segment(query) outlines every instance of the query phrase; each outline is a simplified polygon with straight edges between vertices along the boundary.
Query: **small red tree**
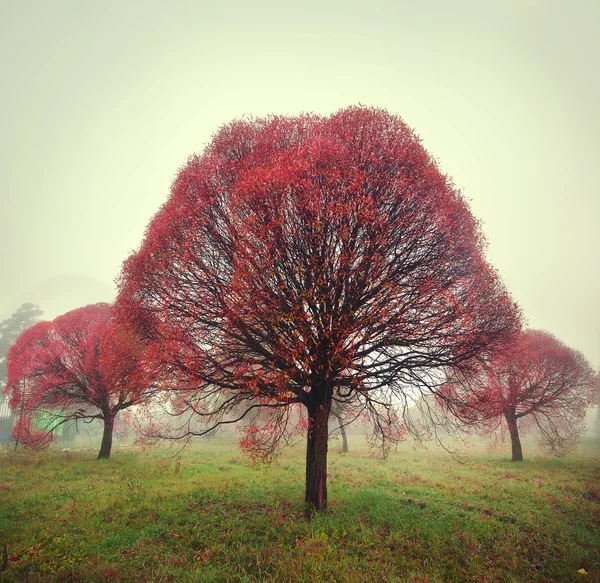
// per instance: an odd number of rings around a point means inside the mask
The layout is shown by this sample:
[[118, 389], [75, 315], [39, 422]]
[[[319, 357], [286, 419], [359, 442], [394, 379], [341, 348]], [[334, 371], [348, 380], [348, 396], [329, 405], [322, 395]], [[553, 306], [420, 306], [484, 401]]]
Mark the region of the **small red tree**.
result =
[[52, 416], [52, 429], [69, 420], [80, 419], [84, 420], [101, 419], [104, 424], [103, 436], [98, 458], [110, 458], [115, 417], [118, 412], [148, 399], [150, 391], [147, 385], [140, 346], [133, 333], [111, 319], [112, 309], [110, 305], [102, 303], [84, 307], [67, 313], [50, 322], [41, 322], [26, 330], [17, 340], [8, 353], [8, 382], [5, 390], [10, 396], [10, 406], [22, 416], [17, 426], [18, 438], [39, 446], [51, 438], [51, 431], [42, 432], [32, 430], [32, 417], [44, 411]]
[[221, 129], [203, 155], [191, 158], [174, 182], [171, 197], [151, 222], [141, 249], [124, 263], [118, 303], [122, 316], [160, 347], [154, 351], [172, 386], [177, 409], [200, 415], [214, 424], [235, 422], [259, 407], [269, 412], [264, 424], [271, 439], [260, 440], [255, 430], [251, 442], [268, 448], [290, 434], [285, 430], [292, 404], [299, 403], [307, 417], [306, 504], [317, 509], [325, 507], [328, 422], [333, 401], [369, 412], [378, 435], [385, 441], [406, 431], [390, 425], [407, 423], [398, 412], [417, 394], [437, 391], [445, 367], [471, 359], [490, 349], [518, 325], [519, 315], [482, 253], [483, 242], [466, 202], [440, 172], [411, 130], [397, 117], [377, 109], [352, 107], [325, 118], [313, 115], [235, 121]]
[[587, 408], [592, 404], [597, 380], [593, 370], [582, 354], [566, 346], [548, 332], [528, 330], [517, 335], [509, 348], [496, 354], [485, 364], [478, 363], [468, 372], [462, 371], [453, 375], [445, 388], [446, 404], [450, 406], [458, 417], [484, 434], [497, 434], [502, 439], [506, 429], [510, 436], [512, 447], [512, 460], [521, 462], [523, 458], [520, 433], [536, 426], [540, 433], [540, 444], [554, 454], [565, 453], [575, 446], [584, 428], [583, 423]]

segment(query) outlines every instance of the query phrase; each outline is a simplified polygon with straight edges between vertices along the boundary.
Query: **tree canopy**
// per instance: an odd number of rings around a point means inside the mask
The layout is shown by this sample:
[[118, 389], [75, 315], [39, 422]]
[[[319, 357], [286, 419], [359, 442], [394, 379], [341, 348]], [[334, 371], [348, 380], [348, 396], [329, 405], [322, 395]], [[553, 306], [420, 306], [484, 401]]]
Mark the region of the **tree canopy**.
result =
[[85, 420], [100, 419], [105, 425], [99, 457], [110, 457], [115, 416], [119, 411], [143, 402], [151, 395], [151, 387], [143, 354], [135, 335], [112, 318], [112, 307], [104, 302], [70, 311], [50, 322], [41, 322], [26, 330], [13, 345], [8, 354], [8, 382], [5, 390], [10, 396], [10, 405], [20, 416], [16, 428], [16, 437], [22, 441], [42, 445], [51, 438], [51, 431], [36, 431], [32, 424], [34, 417], [44, 411], [50, 420], [48, 430], [70, 420]]
[[[402, 120], [380, 109], [353, 106], [327, 117], [312, 115], [237, 120], [220, 129], [202, 156], [192, 156], [173, 183], [171, 197], [151, 221], [141, 248], [124, 263], [117, 303], [120, 316], [151, 342], [164, 379], [169, 378], [174, 410], [202, 416], [215, 424], [234, 421], [261, 407], [267, 439], [260, 442], [269, 447], [287, 435], [291, 406], [298, 403], [306, 414], [307, 436], [306, 502], [317, 509], [326, 506], [327, 423], [333, 400], [362, 410], [371, 417], [376, 434], [385, 442], [412, 429], [401, 413], [406, 402], [422, 392], [437, 392], [447, 368], [477, 358], [504, 341], [519, 325], [519, 313], [483, 254], [484, 240], [466, 202]], [[183, 434], [195, 433], [189, 424]]]
[[3, 386], [6, 380], [6, 358], [9, 348], [23, 331], [37, 322], [44, 313], [36, 304], [30, 303], [23, 303], [11, 316], [0, 323], [0, 386]]
[[470, 370], [456, 372], [445, 387], [446, 402], [463, 421], [478, 428], [484, 434], [496, 434], [503, 438], [505, 431], [510, 434], [513, 461], [523, 460], [520, 433], [535, 427], [539, 433], [541, 446], [556, 454], [565, 453], [575, 446], [584, 428], [583, 424], [587, 408], [593, 403], [597, 384], [597, 377], [589, 363], [582, 354], [568, 347], [546, 331], [527, 330], [517, 335], [508, 349], [495, 353], [489, 361], [477, 364]]

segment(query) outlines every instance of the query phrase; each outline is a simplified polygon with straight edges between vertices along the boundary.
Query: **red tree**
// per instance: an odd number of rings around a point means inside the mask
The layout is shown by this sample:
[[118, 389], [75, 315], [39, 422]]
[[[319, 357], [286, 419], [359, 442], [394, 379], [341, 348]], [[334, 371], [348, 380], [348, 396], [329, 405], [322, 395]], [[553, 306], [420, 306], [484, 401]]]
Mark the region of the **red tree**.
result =
[[511, 347], [494, 355], [488, 363], [476, 365], [472, 371], [456, 373], [446, 387], [446, 401], [461, 420], [476, 427], [484, 434], [499, 434], [501, 439], [507, 429], [511, 440], [513, 461], [522, 461], [523, 457], [519, 433], [536, 426], [540, 433], [540, 444], [553, 453], [558, 454], [566, 452], [576, 445], [582, 431], [586, 410], [593, 402], [597, 380], [593, 370], [582, 354], [566, 346], [549, 333], [535, 330], [528, 330], [517, 335]]
[[32, 431], [32, 417], [43, 411], [52, 416], [51, 428], [74, 419], [100, 419], [105, 423], [99, 458], [110, 457], [115, 416], [122, 410], [145, 401], [150, 396], [140, 345], [133, 333], [111, 319], [112, 307], [102, 303], [84, 307], [67, 313], [50, 322], [41, 322], [25, 331], [17, 340], [8, 353], [8, 382], [5, 390], [10, 396], [10, 405], [21, 417], [17, 427], [17, 438], [38, 446], [51, 438], [51, 431]]
[[270, 412], [266, 424], [272, 437], [267, 447], [289, 434], [285, 431], [291, 404], [300, 403], [307, 415], [306, 502], [317, 510], [326, 506], [326, 468], [328, 424], [332, 401], [368, 411], [378, 434], [384, 440], [405, 431], [390, 425], [404, 422], [394, 411], [422, 391], [437, 391], [443, 368], [476, 357], [503, 339], [518, 323], [519, 315], [482, 253], [482, 237], [465, 201], [438, 169], [417, 138], [399, 118], [377, 109], [352, 107], [325, 118], [314, 115], [236, 121], [220, 129], [203, 155], [192, 157], [175, 180], [170, 199], [152, 220], [141, 248], [124, 263], [119, 300], [122, 316], [160, 347], [155, 352], [172, 379], [178, 410], [193, 411], [216, 424], [236, 421], [257, 408]]

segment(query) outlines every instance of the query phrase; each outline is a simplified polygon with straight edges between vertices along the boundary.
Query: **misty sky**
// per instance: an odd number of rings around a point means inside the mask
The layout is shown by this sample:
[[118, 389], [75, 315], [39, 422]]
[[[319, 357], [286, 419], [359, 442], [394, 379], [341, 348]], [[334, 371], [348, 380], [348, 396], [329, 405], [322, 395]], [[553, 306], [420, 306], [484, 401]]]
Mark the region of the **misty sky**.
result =
[[[352, 104], [379, 105], [404, 118], [470, 201], [489, 242], [488, 256], [523, 309], [531, 327], [546, 329], [586, 355], [597, 369], [600, 363], [600, 4], [597, 0], [393, 1], [252, 2], [43, 0], [35, 1], [0, 0], [1, 138], [1, 258], [0, 318], [26, 301], [37, 301], [51, 318], [58, 304], [67, 310], [88, 302], [110, 299], [122, 260], [140, 244], [147, 222], [167, 198], [174, 175], [192, 153], [200, 152], [220, 125], [242, 115], [295, 114], [305, 111], [326, 114]], [[78, 295], [77, 282], [87, 281], [88, 293]]]

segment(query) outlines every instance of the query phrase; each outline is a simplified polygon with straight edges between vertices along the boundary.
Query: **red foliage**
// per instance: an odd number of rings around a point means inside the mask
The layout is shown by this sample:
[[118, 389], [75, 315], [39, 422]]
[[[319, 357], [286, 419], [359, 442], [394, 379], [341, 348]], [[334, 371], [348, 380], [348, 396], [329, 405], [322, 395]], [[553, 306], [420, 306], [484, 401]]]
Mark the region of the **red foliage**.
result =
[[404, 123], [383, 110], [352, 107], [326, 118], [313, 115], [235, 121], [221, 129], [203, 155], [192, 157], [174, 181], [171, 197], [150, 223], [141, 249], [124, 263], [118, 306], [122, 316], [155, 345], [154, 353], [179, 395], [177, 403], [218, 423], [234, 419], [259, 406], [281, 411], [298, 402], [307, 408], [309, 442], [318, 416], [318, 439], [322, 441], [332, 399], [356, 409], [367, 409], [386, 438], [409, 429], [388, 432], [379, 412], [422, 391], [436, 391], [444, 368], [468, 360], [492, 348], [519, 324], [518, 312], [482, 253], [483, 239], [466, 203]]
[[[17, 436], [22, 443], [32, 442], [29, 419], [37, 411], [53, 411], [55, 420], [52, 427], [72, 419], [101, 419], [110, 430], [111, 436], [115, 416], [120, 411], [144, 401], [149, 395], [147, 367], [143, 366], [141, 345], [131, 331], [112, 319], [112, 308], [107, 304], [95, 304], [71, 311], [50, 322], [41, 322], [26, 330], [17, 340], [8, 353], [7, 362], [8, 379], [5, 391], [10, 395], [10, 405], [21, 418]], [[108, 457], [110, 450], [110, 440], [105, 448], [103, 457]]]
[[54, 441], [54, 436], [52, 432], [35, 429], [31, 416], [28, 413], [18, 419], [12, 432], [12, 436], [23, 446], [35, 451], [43, 450]]
[[476, 426], [485, 434], [499, 432], [502, 439], [508, 430], [513, 443], [513, 458], [523, 459], [520, 449], [519, 433], [536, 426], [540, 433], [540, 444], [554, 454], [565, 453], [575, 446], [582, 431], [586, 410], [593, 402], [597, 379], [592, 368], [582, 354], [566, 346], [549, 333], [535, 330], [528, 330], [516, 336], [510, 347], [497, 353], [486, 364], [477, 364], [469, 373], [460, 372], [455, 375], [445, 388], [446, 402], [463, 421]]

